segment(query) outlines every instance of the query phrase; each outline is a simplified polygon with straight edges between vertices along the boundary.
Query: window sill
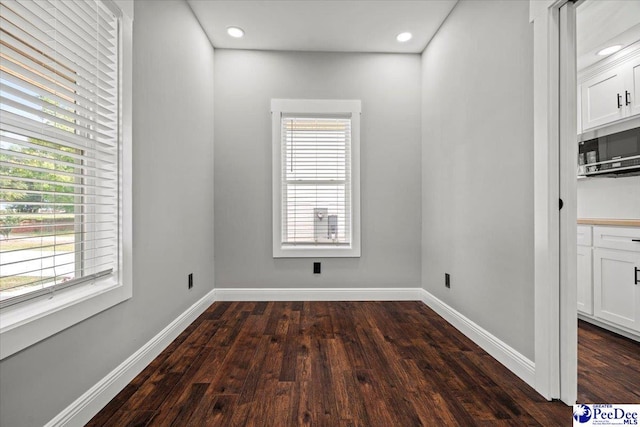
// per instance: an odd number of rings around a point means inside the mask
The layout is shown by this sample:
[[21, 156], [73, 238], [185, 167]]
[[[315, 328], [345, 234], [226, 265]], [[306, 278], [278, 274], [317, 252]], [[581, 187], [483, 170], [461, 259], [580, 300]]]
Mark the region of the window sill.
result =
[[350, 246], [340, 247], [330, 247], [330, 248], [312, 245], [297, 245], [295, 246], [275, 246], [273, 249], [273, 257], [276, 258], [359, 258], [361, 255], [359, 247]]
[[55, 293], [54, 297], [43, 297], [4, 308], [0, 313], [0, 361], [75, 324], [130, 298], [132, 294], [132, 287], [119, 284], [112, 278], [106, 278], [93, 284], [79, 285]]

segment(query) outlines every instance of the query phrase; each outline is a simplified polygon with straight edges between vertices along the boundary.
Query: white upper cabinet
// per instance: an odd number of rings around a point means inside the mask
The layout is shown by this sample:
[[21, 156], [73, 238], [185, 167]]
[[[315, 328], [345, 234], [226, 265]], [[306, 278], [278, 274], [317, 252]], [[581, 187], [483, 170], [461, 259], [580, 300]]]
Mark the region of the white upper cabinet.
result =
[[582, 95], [582, 124], [583, 130], [589, 129], [610, 123], [623, 118], [625, 111], [623, 98], [624, 88], [622, 68], [617, 68], [598, 75], [584, 82], [581, 89]]
[[627, 103], [630, 110], [630, 115], [640, 115], [640, 57], [636, 57], [634, 60], [630, 61], [628, 68], [629, 70], [629, 83], [626, 95], [625, 104]]
[[609, 63], [600, 63], [581, 72], [579, 92], [579, 110], [578, 133], [580, 133], [614, 123], [621, 120], [640, 115], [640, 45], [635, 47], [623, 57], [619, 57]]

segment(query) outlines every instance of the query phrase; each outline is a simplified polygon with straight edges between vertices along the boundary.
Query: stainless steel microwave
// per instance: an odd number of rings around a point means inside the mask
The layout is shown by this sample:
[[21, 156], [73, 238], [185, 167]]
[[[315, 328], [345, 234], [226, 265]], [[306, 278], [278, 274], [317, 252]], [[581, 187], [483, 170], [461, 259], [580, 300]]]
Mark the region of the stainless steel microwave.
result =
[[578, 165], [578, 176], [588, 176], [610, 174], [619, 174], [640, 173], [640, 128], [632, 129], [580, 142], [579, 144]]

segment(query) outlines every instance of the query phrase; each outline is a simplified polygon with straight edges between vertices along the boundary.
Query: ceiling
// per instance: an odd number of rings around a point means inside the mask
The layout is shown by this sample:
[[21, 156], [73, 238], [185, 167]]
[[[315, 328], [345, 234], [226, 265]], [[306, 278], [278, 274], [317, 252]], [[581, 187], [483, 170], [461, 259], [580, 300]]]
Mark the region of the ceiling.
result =
[[640, 0], [586, 0], [577, 7], [576, 18], [577, 46], [577, 69], [581, 70], [605, 58], [597, 55], [598, 51], [606, 47], [619, 44], [624, 47], [640, 40]]
[[[413, 1], [353, 0], [332, 1], [306, 0], [273, 1], [269, 0], [252, 1], [187, 0], [215, 48], [271, 50], [409, 53], [421, 53], [455, 5], [458, 0], [417, 0]], [[225, 32], [228, 26], [238, 26], [246, 32], [242, 39], [233, 39]], [[410, 41], [403, 43], [396, 42], [396, 35], [407, 30], [414, 35]]]

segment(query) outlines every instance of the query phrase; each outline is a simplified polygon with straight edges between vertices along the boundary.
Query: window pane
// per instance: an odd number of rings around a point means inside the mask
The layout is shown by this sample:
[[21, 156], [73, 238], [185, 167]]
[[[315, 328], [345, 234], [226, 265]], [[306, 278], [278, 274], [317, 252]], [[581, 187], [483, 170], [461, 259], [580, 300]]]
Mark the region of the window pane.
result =
[[282, 121], [282, 153], [283, 209], [282, 242], [286, 244], [349, 245], [351, 216], [350, 195], [350, 163], [351, 120], [343, 117], [338, 118], [284, 117]]
[[285, 213], [287, 226], [284, 230], [283, 242], [294, 243], [347, 244], [350, 233], [349, 224], [350, 207], [344, 184], [331, 185], [286, 184], [286, 196], [287, 204]]
[[79, 283], [116, 270], [118, 257], [118, 192], [119, 184], [118, 95], [118, 18], [99, 1], [86, 1], [80, 10], [63, 2], [20, 2], [0, 0], [3, 10], [3, 43], [0, 62], [0, 302], [28, 294], [39, 295], [37, 291], [54, 289], [58, 285]]

